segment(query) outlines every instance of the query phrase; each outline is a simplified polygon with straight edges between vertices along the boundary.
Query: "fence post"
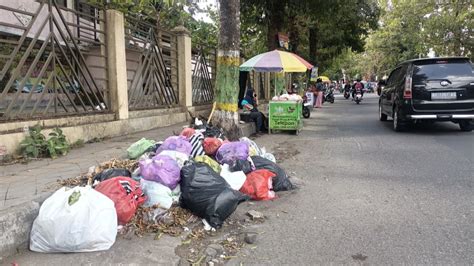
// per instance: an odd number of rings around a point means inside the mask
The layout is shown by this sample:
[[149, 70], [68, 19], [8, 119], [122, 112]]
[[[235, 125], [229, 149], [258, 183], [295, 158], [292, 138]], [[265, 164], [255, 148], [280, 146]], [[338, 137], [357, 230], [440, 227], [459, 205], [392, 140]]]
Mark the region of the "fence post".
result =
[[184, 26], [178, 26], [173, 29], [173, 32], [177, 35], [177, 39], [178, 73], [178, 80], [179, 102], [181, 106], [189, 107], [192, 106], [192, 49], [190, 33]]
[[109, 88], [111, 109], [115, 114], [117, 120], [128, 119], [129, 115], [128, 102], [127, 79], [126, 60], [125, 43], [124, 22], [124, 18], [122, 13], [116, 10], [106, 10], [106, 17], [107, 43], [108, 47], [107, 52], [108, 76], [108, 84]]

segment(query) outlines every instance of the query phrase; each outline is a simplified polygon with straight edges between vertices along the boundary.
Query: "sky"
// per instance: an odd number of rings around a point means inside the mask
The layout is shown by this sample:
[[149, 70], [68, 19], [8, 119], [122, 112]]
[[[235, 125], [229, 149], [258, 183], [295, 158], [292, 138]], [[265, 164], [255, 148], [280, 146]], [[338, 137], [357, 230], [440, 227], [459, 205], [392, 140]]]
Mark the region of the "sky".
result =
[[[211, 6], [212, 9], [217, 10], [217, 0], [197, 0], [198, 6], [202, 9], [206, 9], [207, 6]], [[198, 20], [202, 20], [206, 22], [211, 23], [213, 22], [206, 13], [196, 13], [193, 17]]]

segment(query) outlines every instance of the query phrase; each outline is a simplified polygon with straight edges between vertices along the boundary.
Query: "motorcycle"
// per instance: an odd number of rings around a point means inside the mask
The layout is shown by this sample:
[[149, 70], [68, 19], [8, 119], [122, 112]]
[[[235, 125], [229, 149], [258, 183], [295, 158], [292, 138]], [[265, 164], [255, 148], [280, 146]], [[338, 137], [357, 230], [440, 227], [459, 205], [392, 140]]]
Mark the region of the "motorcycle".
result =
[[360, 103], [362, 100], [362, 93], [361, 89], [356, 89], [355, 93], [354, 102], [355, 100], [356, 104], [360, 104]]
[[334, 98], [334, 93], [333, 89], [329, 89], [325, 92], [324, 97], [324, 101], [331, 102], [329, 103], [334, 103], [335, 97]]
[[303, 97], [303, 105], [302, 114], [304, 118], [309, 118], [310, 116], [311, 110], [313, 107], [313, 93], [311, 92], [307, 92]]
[[345, 99], [349, 99], [350, 95], [350, 91], [345, 90], [344, 93], [344, 97]]

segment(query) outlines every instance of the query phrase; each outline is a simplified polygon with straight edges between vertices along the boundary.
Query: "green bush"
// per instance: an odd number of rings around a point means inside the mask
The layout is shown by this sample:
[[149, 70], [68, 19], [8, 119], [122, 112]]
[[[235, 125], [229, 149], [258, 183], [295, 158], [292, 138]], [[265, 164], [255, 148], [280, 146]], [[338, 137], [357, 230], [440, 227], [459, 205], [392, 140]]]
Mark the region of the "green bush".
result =
[[49, 135], [48, 139], [41, 133], [42, 129], [40, 125], [36, 125], [29, 130], [29, 134], [20, 144], [20, 148], [22, 153], [25, 157], [32, 158], [47, 157], [56, 158], [60, 155], [66, 155], [70, 148], [65, 136], [60, 128], [55, 128]]

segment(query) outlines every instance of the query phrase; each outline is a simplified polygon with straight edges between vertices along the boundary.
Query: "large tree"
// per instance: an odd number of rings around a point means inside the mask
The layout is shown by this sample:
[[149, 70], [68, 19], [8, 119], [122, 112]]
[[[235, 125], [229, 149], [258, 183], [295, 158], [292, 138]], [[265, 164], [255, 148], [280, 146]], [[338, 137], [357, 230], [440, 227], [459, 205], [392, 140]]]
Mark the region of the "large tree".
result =
[[217, 69], [216, 82], [216, 109], [212, 119], [213, 124], [223, 128], [228, 138], [234, 140], [238, 138], [240, 134], [238, 127], [238, 86], [239, 76], [240, 54], [240, 0], [220, 0], [219, 4], [220, 24], [218, 44]]
[[[389, 2], [384, 0], [379, 0], [378, 4], [383, 12], [378, 22], [380, 26], [377, 30], [370, 32], [367, 37], [364, 52], [348, 51], [332, 61], [331, 66], [326, 74], [334, 75], [344, 69], [349, 73], [358, 73], [367, 77], [382, 77], [388, 74], [400, 61], [421, 57], [425, 57], [434, 52], [436, 56], [466, 56], [474, 58], [474, 44], [473, 40], [474, 26], [474, 13], [472, 1], [462, 0], [441, 1], [437, 0], [418, 1], [408, 0], [393, 0]], [[350, 62], [354, 62], [351, 67]]]
[[[289, 34], [290, 40], [290, 50], [299, 54], [313, 62], [320, 64], [324, 67], [330, 60], [338, 55], [347, 47], [359, 51], [363, 49], [364, 45], [363, 39], [369, 30], [376, 27], [379, 11], [375, 0], [302, 0], [298, 1], [284, 0], [264, 0], [260, 1], [248, 0], [242, 0], [241, 8], [244, 25], [255, 25], [252, 31], [242, 30], [242, 39], [259, 40], [266, 43], [267, 51], [275, 48], [277, 44], [275, 35], [279, 32], [285, 32]], [[260, 52], [255, 42], [243, 43], [252, 47], [244, 50]], [[257, 36], [252, 38], [244, 36], [248, 34]], [[251, 53], [245, 56], [253, 56]]]

